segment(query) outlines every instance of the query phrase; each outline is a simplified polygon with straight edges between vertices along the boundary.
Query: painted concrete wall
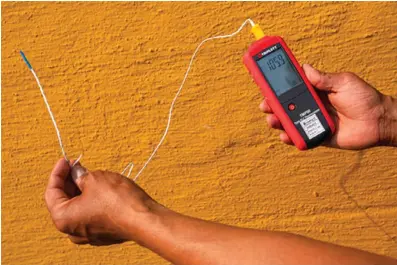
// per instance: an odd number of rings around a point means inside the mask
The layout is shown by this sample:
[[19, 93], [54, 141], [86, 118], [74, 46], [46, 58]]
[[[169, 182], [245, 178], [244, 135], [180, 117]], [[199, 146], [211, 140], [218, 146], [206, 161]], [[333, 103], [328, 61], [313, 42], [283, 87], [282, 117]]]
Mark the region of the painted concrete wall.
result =
[[[233, 32], [248, 16], [260, 23], [269, 35], [275, 34], [284, 36], [300, 62], [308, 62], [326, 71], [352, 71], [359, 74], [384, 93], [397, 95], [397, 3], [77, 3], [2, 3], [2, 251], [4, 264], [155, 264], [167, 263], [157, 256], [133, 243], [105, 247], [75, 246], [54, 228], [42, 198], [49, 173], [60, 153], [54, 130], [35, 82], [18, 54], [19, 49], [23, 49], [40, 76], [60, 127], [68, 153], [72, 158], [84, 153], [83, 162], [88, 168], [120, 171], [131, 159], [140, 168], [158, 141], [165, 126], [169, 105], [181, 81], [190, 56], [200, 40], [213, 34]], [[319, 148], [305, 153], [279, 143], [277, 131], [271, 130], [265, 125], [265, 116], [257, 110], [262, 96], [242, 66], [241, 58], [252, 38], [247, 28], [234, 39], [207, 43], [201, 51], [176, 107], [171, 130], [166, 142], [138, 182], [152, 196], [169, 207], [188, 215], [244, 227], [288, 231], [331, 242], [397, 257], [397, 149], [379, 148], [358, 152]]]

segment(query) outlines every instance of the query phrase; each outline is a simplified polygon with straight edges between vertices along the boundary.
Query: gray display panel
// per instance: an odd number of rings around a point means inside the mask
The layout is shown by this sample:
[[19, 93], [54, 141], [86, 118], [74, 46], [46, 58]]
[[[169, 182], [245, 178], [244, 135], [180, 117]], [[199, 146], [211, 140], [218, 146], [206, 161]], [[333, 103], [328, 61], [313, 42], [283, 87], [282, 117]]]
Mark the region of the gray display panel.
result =
[[277, 96], [279, 96], [293, 88], [299, 85], [303, 82], [301, 78], [297, 73], [295, 69], [286, 55], [282, 48], [279, 49], [265, 56], [257, 61], [258, 64], [270, 85], [275, 92]]

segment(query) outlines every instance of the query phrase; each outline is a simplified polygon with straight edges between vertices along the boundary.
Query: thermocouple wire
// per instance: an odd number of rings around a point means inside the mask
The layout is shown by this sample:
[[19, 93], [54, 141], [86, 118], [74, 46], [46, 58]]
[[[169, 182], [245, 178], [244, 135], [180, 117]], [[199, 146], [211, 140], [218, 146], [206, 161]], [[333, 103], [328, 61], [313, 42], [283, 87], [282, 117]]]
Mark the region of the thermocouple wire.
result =
[[[186, 81], [192, 65], [195, 58], [199, 50], [204, 43], [208, 41], [218, 39], [229, 38], [233, 37], [239, 33], [244, 27], [248, 22], [254, 29], [255, 23], [250, 19], [246, 19], [238, 29], [234, 32], [230, 34], [224, 35], [215, 36], [207, 38], [200, 42], [192, 55], [183, 79], [181, 84], [178, 90], [171, 103], [168, 116], [167, 124], [163, 134], [159, 142], [143, 166], [135, 176], [133, 180], [136, 181], [146, 167], [153, 158], [157, 152], [159, 148], [163, 143], [168, 133], [170, 127], [172, 116], [173, 111], [176, 101], [179, 96]], [[56, 131], [60, 147], [63, 155], [65, 159], [69, 162], [69, 160], [64, 149], [60, 132], [53, 114], [39, 79], [31, 65], [22, 51], [19, 51], [22, 57], [29, 69], [32, 73], [38, 85], [49, 114], [53, 123], [54, 127]], [[124, 174], [128, 168], [130, 168], [127, 176], [128, 178], [131, 174], [134, 164], [130, 162], [121, 174]], [[72, 166], [73, 166], [81, 159], [82, 155], [80, 155], [78, 159], [74, 162]]]
[[158, 144], [148, 159], [140, 170], [136, 175], [134, 178], [134, 182], [136, 180], [147, 166], [154, 156], [159, 148], [161, 146], [165, 139], [169, 130], [172, 116], [172, 114], [176, 101], [180, 94], [187, 78], [191, 68], [194, 59], [195, 59], [196, 55], [203, 44], [208, 41], [216, 39], [230, 38], [233, 37], [239, 33], [244, 27], [248, 22], [253, 28], [256, 24], [250, 19], [246, 19], [243, 23], [236, 31], [230, 34], [226, 35], [222, 35], [211, 37], [205, 39], [198, 45], [193, 54], [190, 60], [190, 62], [184, 76], [184, 78], [172, 102], [169, 110], [168, 119], [165, 131], [164, 131], [163, 135]]
[[53, 123], [57, 136], [62, 153], [66, 161], [69, 162], [69, 160], [63, 146], [61, 135], [54, 116], [49, 104], [46, 96], [44, 92], [43, 88], [37, 75], [32, 67], [30, 63], [27, 59], [23, 51], [19, 51], [24, 61], [33, 75], [40, 89], [40, 91], [49, 114]]

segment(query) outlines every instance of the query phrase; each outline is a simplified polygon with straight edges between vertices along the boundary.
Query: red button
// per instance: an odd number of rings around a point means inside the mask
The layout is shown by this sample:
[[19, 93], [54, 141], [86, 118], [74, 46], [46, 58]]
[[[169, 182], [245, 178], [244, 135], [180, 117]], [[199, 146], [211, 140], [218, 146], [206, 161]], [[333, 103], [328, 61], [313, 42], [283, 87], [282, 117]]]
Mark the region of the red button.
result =
[[291, 102], [288, 106], [288, 108], [291, 112], [292, 111], [296, 109], [296, 105], [292, 103]]

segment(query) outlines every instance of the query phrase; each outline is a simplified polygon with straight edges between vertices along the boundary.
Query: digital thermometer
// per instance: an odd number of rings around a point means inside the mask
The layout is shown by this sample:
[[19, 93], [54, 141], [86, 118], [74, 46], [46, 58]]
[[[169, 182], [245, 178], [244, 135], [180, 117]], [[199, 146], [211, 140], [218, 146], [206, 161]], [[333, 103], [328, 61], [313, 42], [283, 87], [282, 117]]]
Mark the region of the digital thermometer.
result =
[[264, 36], [260, 35], [258, 40], [252, 43], [243, 58], [243, 62], [254, 80], [259, 87], [268, 104], [281, 123], [286, 132], [296, 147], [300, 150], [306, 150], [317, 146], [323, 142], [327, 136], [335, 132], [335, 126], [333, 121], [323, 104], [305, 75], [303, 70], [290, 50], [282, 38], [278, 36]]

